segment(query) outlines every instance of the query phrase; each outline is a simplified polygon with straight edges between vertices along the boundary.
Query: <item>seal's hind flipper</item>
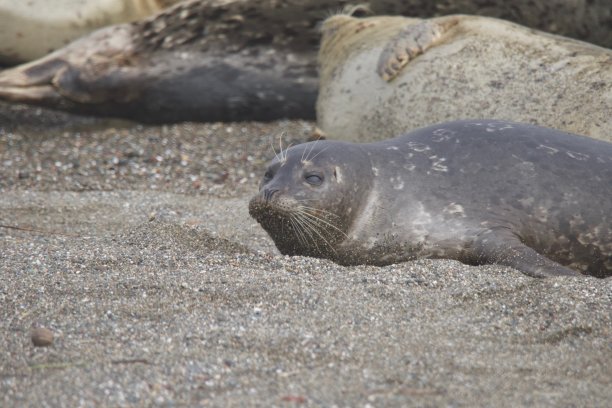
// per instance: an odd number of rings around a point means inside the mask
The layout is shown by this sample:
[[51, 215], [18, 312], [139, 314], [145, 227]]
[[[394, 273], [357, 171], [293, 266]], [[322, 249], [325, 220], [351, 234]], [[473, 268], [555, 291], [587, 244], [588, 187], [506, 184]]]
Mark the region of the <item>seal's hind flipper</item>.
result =
[[489, 230], [475, 241], [473, 245], [476, 264], [498, 264], [514, 268], [531, 277], [542, 278], [556, 276], [583, 276], [581, 273], [577, 272], [547, 258], [521, 242], [519, 238], [508, 230], [498, 231]]
[[116, 99], [117, 93], [125, 99], [125, 95], [134, 95], [133, 84], [144, 76], [141, 72], [134, 74], [131, 68], [134, 52], [131, 42], [133, 26], [124, 24], [101, 29], [37, 60], [5, 70], [0, 72], [0, 99], [12, 102], [25, 103], [77, 111], [80, 103], [87, 104], [109, 100], [109, 94]]

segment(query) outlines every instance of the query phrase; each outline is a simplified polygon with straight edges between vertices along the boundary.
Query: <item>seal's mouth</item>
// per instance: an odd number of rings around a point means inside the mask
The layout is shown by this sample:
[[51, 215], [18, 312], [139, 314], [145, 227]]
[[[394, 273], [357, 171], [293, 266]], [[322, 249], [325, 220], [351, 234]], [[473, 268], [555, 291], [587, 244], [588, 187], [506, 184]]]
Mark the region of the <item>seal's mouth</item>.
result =
[[291, 205], [284, 202], [287, 200], [279, 200], [273, 197], [274, 193], [270, 194], [267, 190], [258, 194], [252, 198], [249, 204], [249, 214], [262, 225], [268, 224], [272, 221], [283, 221], [288, 223], [291, 216]]
[[255, 219], [270, 236], [281, 253], [287, 255], [300, 255], [309, 250], [304, 247], [304, 240], [301, 236], [295, 221], [295, 216], [293, 211], [286, 201], [265, 193], [261, 192], [249, 202], [249, 213], [251, 217]]
[[271, 193], [264, 190], [251, 199], [249, 206], [249, 213], [266, 231], [282, 254], [289, 255], [297, 255], [321, 257], [333, 259], [336, 253], [335, 245], [347, 237], [338, 222], [338, 217], [328, 211], [313, 207], [277, 192]]

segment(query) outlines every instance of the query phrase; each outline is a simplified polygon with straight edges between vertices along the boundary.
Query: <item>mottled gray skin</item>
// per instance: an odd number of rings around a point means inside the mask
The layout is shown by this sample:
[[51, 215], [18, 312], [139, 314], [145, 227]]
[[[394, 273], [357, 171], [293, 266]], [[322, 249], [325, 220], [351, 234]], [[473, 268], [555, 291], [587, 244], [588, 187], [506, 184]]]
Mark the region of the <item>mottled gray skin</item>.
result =
[[509, 266], [535, 277], [587, 274], [603, 277], [612, 275], [612, 191], [612, 144], [547, 128], [502, 121], [474, 120], [444, 123], [420, 129], [394, 139], [368, 144], [327, 141], [312, 142], [290, 148], [270, 163], [257, 195], [250, 201], [249, 212], [267, 231], [282, 254], [324, 257], [341, 264], [366, 264], [383, 265], [421, 258], [448, 258], [475, 265], [496, 263]]

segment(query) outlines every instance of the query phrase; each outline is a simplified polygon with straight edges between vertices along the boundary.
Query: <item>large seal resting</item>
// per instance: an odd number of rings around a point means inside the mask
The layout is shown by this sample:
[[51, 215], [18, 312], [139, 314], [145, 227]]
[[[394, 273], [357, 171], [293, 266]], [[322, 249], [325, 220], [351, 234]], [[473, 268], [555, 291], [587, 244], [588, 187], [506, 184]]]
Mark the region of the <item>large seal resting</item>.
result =
[[468, 264], [500, 264], [515, 268], [530, 276], [575, 275], [579, 272], [600, 277], [612, 276], [612, 144], [547, 128], [496, 120], [469, 120], [444, 123], [419, 129], [394, 139], [366, 144], [331, 141], [317, 141], [291, 147], [270, 162], [258, 193], [249, 203], [249, 212], [270, 235], [281, 253], [328, 258], [340, 264], [364, 264], [383, 265], [421, 258], [442, 258], [455, 259]]
[[381, 16], [361, 18], [341, 14], [330, 17], [322, 24], [322, 41], [319, 55], [320, 83], [317, 105], [317, 125], [329, 138], [354, 141], [372, 141], [374, 137], [385, 139], [422, 126], [449, 120], [488, 117], [536, 124], [611, 141], [612, 115], [612, 50], [571, 39], [536, 31], [507, 21], [479, 16], [453, 15], [429, 19], [419, 19], [396, 16]]

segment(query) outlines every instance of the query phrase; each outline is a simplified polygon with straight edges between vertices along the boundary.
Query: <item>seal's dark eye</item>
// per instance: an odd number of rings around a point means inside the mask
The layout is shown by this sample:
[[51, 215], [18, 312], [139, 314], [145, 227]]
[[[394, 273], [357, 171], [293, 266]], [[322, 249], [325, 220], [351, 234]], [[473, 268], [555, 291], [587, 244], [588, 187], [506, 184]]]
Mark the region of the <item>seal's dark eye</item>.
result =
[[317, 186], [322, 184], [323, 180], [322, 176], [315, 174], [309, 174], [305, 176], [305, 178], [306, 182], [312, 185], [316, 185]]
[[271, 170], [267, 170], [265, 173], [263, 178], [264, 182], [266, 182], [270, 181], [273, 177], [273, 172]]

